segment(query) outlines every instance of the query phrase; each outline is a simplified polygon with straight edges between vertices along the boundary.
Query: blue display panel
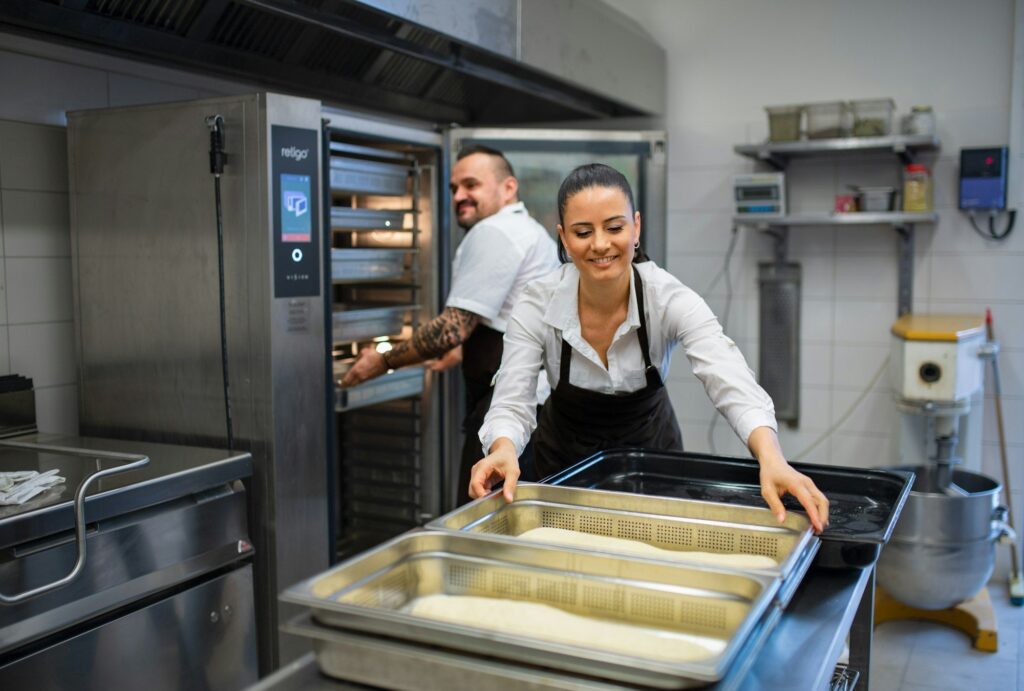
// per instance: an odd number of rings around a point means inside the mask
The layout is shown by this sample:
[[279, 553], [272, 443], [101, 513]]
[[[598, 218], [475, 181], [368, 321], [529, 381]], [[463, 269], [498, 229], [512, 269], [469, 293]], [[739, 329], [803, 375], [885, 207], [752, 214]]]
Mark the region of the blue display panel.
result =
[[281, 202], [281, 241], [286, 242], [296, 242], [307, 243], [312, 241], [311, 187], [310, 176], [282, 173], [280, 183], [282, 197]]

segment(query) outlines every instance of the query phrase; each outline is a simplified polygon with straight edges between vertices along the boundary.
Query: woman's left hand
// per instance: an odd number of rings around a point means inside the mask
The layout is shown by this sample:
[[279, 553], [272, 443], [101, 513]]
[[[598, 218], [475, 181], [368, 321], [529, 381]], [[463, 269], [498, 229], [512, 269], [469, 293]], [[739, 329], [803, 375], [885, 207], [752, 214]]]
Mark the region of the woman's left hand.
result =
[[820, 534], [828, 524], [829, 501], [809, 477], [796, 470], [783, 459], [761, 461], [760, 477], [761, 491], [763, 497], [780, 523], [785, 519], [786, 512], [781, 500], [784, 495], [791, 494], [798, 500], [806, 512], [815, 532]]
[[786, 512], [781, 499], [786, 493], [794, 496], [805, 510], [816, 533], [820, 534], [828, 524], [829, 501], [809, 477], [795, 470], [786, 460], [783, 454], [775, 431], [769, 427], [761, 426], [752, 431], [748, 439], [748, 446], [760, 464], [760, 480], [762, 496], [777, 519], [780, 523], [785, 520]]

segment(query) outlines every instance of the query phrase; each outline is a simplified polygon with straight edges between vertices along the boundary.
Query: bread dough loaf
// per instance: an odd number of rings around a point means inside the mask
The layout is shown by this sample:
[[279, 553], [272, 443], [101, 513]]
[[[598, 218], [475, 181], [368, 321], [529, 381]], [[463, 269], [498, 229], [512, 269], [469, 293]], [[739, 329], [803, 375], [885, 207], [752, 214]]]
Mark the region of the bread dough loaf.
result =
[[531, 602], [472, 596], [454, 596], [439, 594], [416, 599], [408, 611], [415, 616], [499, 632], [614, 652], [637, 657], [669, 662], [685, 662], [709, 658], [721, 652], [726, 641], [667, 630], [656, 630], [572, 614], [552, 606]]
[[639, 541], [550, 527], [539, 527], [524, 532], [517, 536], [525, 540], [577, 547], [678, 561], [684, 561], [746, 569], [776, 568], [779, 562], [767, 556], [735, 553], [719, 553], [670, 550], [657, 547]]

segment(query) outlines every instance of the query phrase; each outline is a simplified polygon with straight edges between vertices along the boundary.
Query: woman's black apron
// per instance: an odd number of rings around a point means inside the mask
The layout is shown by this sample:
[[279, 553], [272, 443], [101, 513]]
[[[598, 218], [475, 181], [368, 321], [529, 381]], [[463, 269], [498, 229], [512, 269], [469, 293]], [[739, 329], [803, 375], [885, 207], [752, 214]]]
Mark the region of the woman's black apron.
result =
[[679, 451], [683, 449], [682, 435], [671, 403], [658, 371], [651, 363], [642, 281], [637, 269], [633, 267], [640, 325], [637, 333], [645, 364], [646, 387], [635, 392], [620, 394], [608, 394], [584, 389], [570, 383], [571, 346], [562, 338], [559, 382], [541, 411], [537, 429], [534, 434], [535, 472], [538, 478], [544, 478], [602, 450], [626, 446]]

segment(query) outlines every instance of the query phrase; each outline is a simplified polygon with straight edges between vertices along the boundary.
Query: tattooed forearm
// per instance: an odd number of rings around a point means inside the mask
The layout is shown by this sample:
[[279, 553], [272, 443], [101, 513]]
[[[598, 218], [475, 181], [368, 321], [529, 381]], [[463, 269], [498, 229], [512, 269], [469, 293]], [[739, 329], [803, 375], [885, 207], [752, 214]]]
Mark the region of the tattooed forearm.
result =
[[468, 337], [479, 322], [479, 317], [473, 313], [456, 308], [448, 307], [441, 314], [415, 330], [410, 341], [403, 342], [388, 353], [388, 360], [391, 366], [396, 368], [417, 363], [429, 359], [438, 357], [463, 343]]

